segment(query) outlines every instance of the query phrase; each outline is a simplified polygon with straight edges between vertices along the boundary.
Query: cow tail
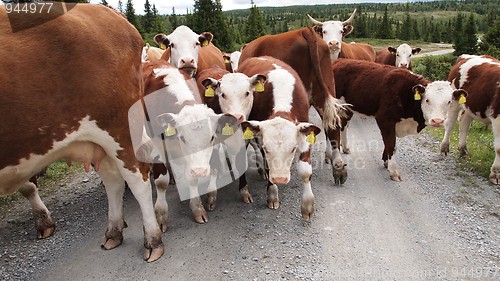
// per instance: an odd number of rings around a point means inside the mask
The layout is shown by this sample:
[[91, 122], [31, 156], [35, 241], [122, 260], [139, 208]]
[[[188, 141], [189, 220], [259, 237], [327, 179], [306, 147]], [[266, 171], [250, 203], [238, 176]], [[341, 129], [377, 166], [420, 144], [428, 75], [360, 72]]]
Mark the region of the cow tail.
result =
[[303, 35], [308, 45], [309, 53], [313, 67], [313, 71], [316, 73], [316, 77], [324, 95], [324, 101], [322, 111], [323, 127], [326, 129], [334, 129], [341, 126], [341, 118], [346, 116], [346, 109], [344, 104], [340, 100], [335, 98], [328, 88], [323, 78], [323, 74], [321, 70], [318, 45], [318, 39], [314, 31], [310, 26], [307, 32], [303, 32]]

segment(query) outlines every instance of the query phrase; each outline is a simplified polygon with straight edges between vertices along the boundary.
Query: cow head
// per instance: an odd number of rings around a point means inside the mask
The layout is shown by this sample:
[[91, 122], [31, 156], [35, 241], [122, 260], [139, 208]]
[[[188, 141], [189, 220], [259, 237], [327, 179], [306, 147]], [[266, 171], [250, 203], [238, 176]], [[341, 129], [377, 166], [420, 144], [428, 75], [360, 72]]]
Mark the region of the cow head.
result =
[[198, 48], [206, 46], [210, 43], [213, 38], [212, 32], [204, 32], [200, 35], [197, 34], [188, 27], [183, 25], [176, 28], [169, 36], [161, 33], [154, 36], [154, 40], [160, 47], [164, 47], [170, 49], [170, 62], [176, 67], [188, 73], [193, 77], [198, 66]]
[[249, 121], [241, 122], [245, 137], [249, 131], [258, 138], [263, 147], [265, 153], [265, 157], [269, 166], [269, 179], [272, 184], [285, 184], [289, 182], [290, 178], [290, 168], [296, 151], [303, 152], [308, 151], [310, 144], [307, 139], [315, 136], [320, 133], [321, 129], [311, 123], [294, 123], [280, 117], [277, 117], [272, 119], [263, 121]]
[[455, 107], [464, 101], [467, 96], [467, 92], [462, 89], [454, 89], [449, 81], [434, 81], [425, 87], [421, 85], [416, 85], [412, 88], [414, 99], [421, 102], [421, 107], [426, 124], [435, 127], [439, 127], [443, 126], [446, 120], [448, 112], [451, 107]]
[[238, 68], [240, 56], [241, 56], [241, 52], [239, 51], [235, 51], [230, 54], [230, 62], [233, 72], [236, 72]]
[[179, 152], [185, 163], [185, 176], [188, 178], [195, 178], [208, 176], [210, 172], [210, 160], [214, 146], [221, 141], [228, 135], [227, 131], [235, 132], [239, 124], [236, 118], [229, 114], [215, 114], [213, 110], [202, 104], [198, 104], [191, 106], [185, 106], [178, 114], [166, 113], [159, 115], [155, 120], [164, 128], [167, 141], [174, 141], [178, 144]]
[[315, 25], [314, 29], [322, 36], [323, 40], [327, 43], [330, 50], [332, 60], [337, 59], [340, 52], [343, 39], [343, 37], [347, 35], [353, 31], [353, 27], [351, 24], [356, 12], [356, 8], [349, 18], [345, 21], [329, 21], [321, 22], [315, 19], [308, 15], [308, 17]]
[[416, 54], [417, 54], [422, 50], [419, 48], [413, 48], [413, 49], [407, 44], [405, 43], [400, 45], [397, 49], [393, 47], [388, 47], [389, 52], [397, 57], [396, 58], [395, 66], [405, 68], [409, 68], [411, 64], [411, 57]]
[[252, 108], [254, 96], [253, 97], [253, 92], [263, 90], [263, 86], [266, 81], [267, 77], [258, 73], [250, 78], [244, 74], [240, 73], [230, 73], [225, 75], [219, 80], [208, 78], [202, 81], [202, 85], [206, 88], [206, 91], [214, 91], [217, 96], [222, 112], [229, 113], [240, 116], [245, 120], [249, 115]]

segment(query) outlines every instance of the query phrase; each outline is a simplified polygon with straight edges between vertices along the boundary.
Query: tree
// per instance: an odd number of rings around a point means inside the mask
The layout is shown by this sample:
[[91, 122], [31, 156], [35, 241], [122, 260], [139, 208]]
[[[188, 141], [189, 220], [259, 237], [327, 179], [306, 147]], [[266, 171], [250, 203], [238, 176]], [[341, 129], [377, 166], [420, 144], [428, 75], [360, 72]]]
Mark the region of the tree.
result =
[[175, 12], [175, 7], [172, 7], [172, 14], [169, 18], [169, 20], [171, 24], [173, 30], [174, 30], [179, 26], [177, 16]]
[[188, 25], [192, 27], [193, 31], [200, 33], [207, 31], [211, 32], [214, 36], [213, 43], [218, 47], [225, 51], [229, 51], [233, 48], [234, 42], [230, 32], [229, 33], [228, 21], [222, 10], [222, 6], [220, 0], [195, 0], [192, 16], [188, 17]]
[[245, 40], [248, 42], [266, 34], [267, 34], [266, 26], [264, 18], [257, 7], [252, 0], [251, 3], [250, 14], [248, 17], [246, 26], [245, 31]]
[[105, 0], [101, 0], [100, 4], [107, 6], [109, 5], [107, 1]]
[[121, 13], [123, 13], [123, 4], [121, 0], [118, 0], [118, 11]]
[[454, 23], [455, 28], [453, 34], [453, 46], [455, 50], [453, 54], [457, 56], [458, 56], [467, 52], [466, 51], [464, 45], [464, 40], [463, 38], [464, 32], [463, 15], [460, 13], [458, 13]]
[[142, 36], [143, 34], [144, 33], [141, 25], [136, 15], [135, 14], [135, 9], [134, 9], [132, 0], [127, 0], [125, 15], [129, 22], [134, 25], [139, 32], [140, 32]]
[[387, 6], [385, 6], [383, 18], [378, 30], [377, 35], [378, 38], [386, 39], [393, 38], [393, 34], [391, 25], [388, 18], [388, 11]]
[[484, 35], [480, 48], [481, 53], [490, 55], [495, 57], [500, 60], [500, 18], [493, 23], [493, 24], [487, 31]]
[[476, 54], [477, 52], [477, 26], [474, 18], [474, 14], [472, 13], [471, 13], [468, 18], [465, 24], [463, 38], [464, 36], [464, 53], [469, 54]]
[[414, 38], [413, 33], [412, 26], [412, 22], [409, 11], [409, 5], [407, 2], [406, 7], [405, 17], [402, 24], [401, 29], [400, 39], [405, 40], [409, 40]]
[[152, 9], [153, 14], [154, 18], [153, 24], [151, 32], [155, 33], [159, 33], [166, 32], [166, 28], [165, 23], [162, 19], [162, 17], [158, 14], [158, 10], [156, 9], [155, 4], [153, 4]]
[[144, 6], [145, 9], [144, 10], [145, 13], [143, 17], [142, 25], [145, 32], [148, 33], [153, 29], [155, 18], [153, 11], [149, 2], [149, 0], [146, 0]]

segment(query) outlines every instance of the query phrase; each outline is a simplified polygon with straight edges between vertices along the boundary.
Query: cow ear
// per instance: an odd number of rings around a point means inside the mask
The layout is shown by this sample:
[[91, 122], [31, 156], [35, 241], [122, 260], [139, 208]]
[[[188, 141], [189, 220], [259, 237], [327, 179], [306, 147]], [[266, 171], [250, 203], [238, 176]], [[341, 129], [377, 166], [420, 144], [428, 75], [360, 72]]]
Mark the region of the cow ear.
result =
[[310, 144], [315, 144], [316, 142], [316, 137], [321, 131], [321, 129], [315, 125], [308, 123], [303, 122], [298, 124], [298, 129], [301, 134], [305, 136], [306, 136], [306, 141]]
[[314, 29], [315, 32], [322, 36], [322, 31], [323, 33], [322, 26], [320, 25], [314, 25], [313, 29]]
[[201, 82], [202, 85], [205, 89], [204, 96], [207, 97], [214, 97], [215, 95], [215, 89], [219, 88], [220, 82], [217, 80], [210, 77], [205, 79]]
[[388, 47], [389, 52], [393, 55], [396, 55], [397, 51], [396, 48], [395, 48], [391, 46], [392, 47]]
[[160, 115], [159, 114], [156, 118], [156, 122], [165, 130], [165, 136], [168, 137], [176, 136], [177, 132], [176, 128], [176, 123], [175, 118], [176, 120], [176, 115], [171, 113], [164, 113]]
[[413, 56], [414, 55], [419, 53], [421, 50], [421, 48], [413, 48], [412, 51]]
[[231, 63], [230, 62], [230, 55], [226, 54], [223, 54], [224, 63], [227, 64]]
[[249, 140], [254, 138], [254, 137], [260, 133], [260, 122], [258, 121], [245, 121], [241, 123], [241, 124], [243, 131], [243, 137], [245, 140]]
[[164, 50], [167, 49], [167, 45], [168, 47], [170, 43], [166, 35], [162, 33], [161, 33], [154, 35], [153, 39], [158, 46], [162, 49]]
[[343, 29], [343, 36], [346, 36], [352, 32], [354, 28], [352, 25], [345, 25]]
[[464, 104], [466, 102], [466, 98], [468, 95], [468, 94], [465, 90], [461, 89], [458, 89], [453, 92], [453, 98], [456, 102], [457, 100], [459, 104]]
[[203, 32], [199, 37], [199, 43], [200, 43], [202, 47], [208, 46], [210, 42], [211, 42], [213, 38], [213, 34], [209, 32]]
[[250, 86], [251, 84], [251, 88], [250, 90], [257, 92], [263, 92], [264, 90], [264, 84], [266, 83], [267, 79], [268, 78], [264, 75], [260, 74], [256, 74], [250, 78], [249, 77]]
[[421, 100], [423, 96], [425, 91], [425, 87], [419, 84], [412, 87], [412, 91], [414, 95], [414, 100], [419, 101]]
[[217, 127], [216, 132], [217, 136], [228, 137], [232, 136], [236, 130], [237, 130], [239, 125], [238, 118], [231, 114], [227, 113], [219, 115], [217, 122]]

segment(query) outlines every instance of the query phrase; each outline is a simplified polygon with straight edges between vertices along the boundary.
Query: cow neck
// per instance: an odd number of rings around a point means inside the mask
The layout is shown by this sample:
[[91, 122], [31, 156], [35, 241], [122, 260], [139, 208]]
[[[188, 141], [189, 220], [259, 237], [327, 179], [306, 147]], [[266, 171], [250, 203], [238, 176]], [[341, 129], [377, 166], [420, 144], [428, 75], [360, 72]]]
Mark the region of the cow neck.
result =
[[268, 120], [274, 119], [275, 118], [280, 117], [291, 122], [295, 123], [298, 121], [294, 117], [291, 112], [278, 111], [280, 112], [275, 112], [269, 116]]

